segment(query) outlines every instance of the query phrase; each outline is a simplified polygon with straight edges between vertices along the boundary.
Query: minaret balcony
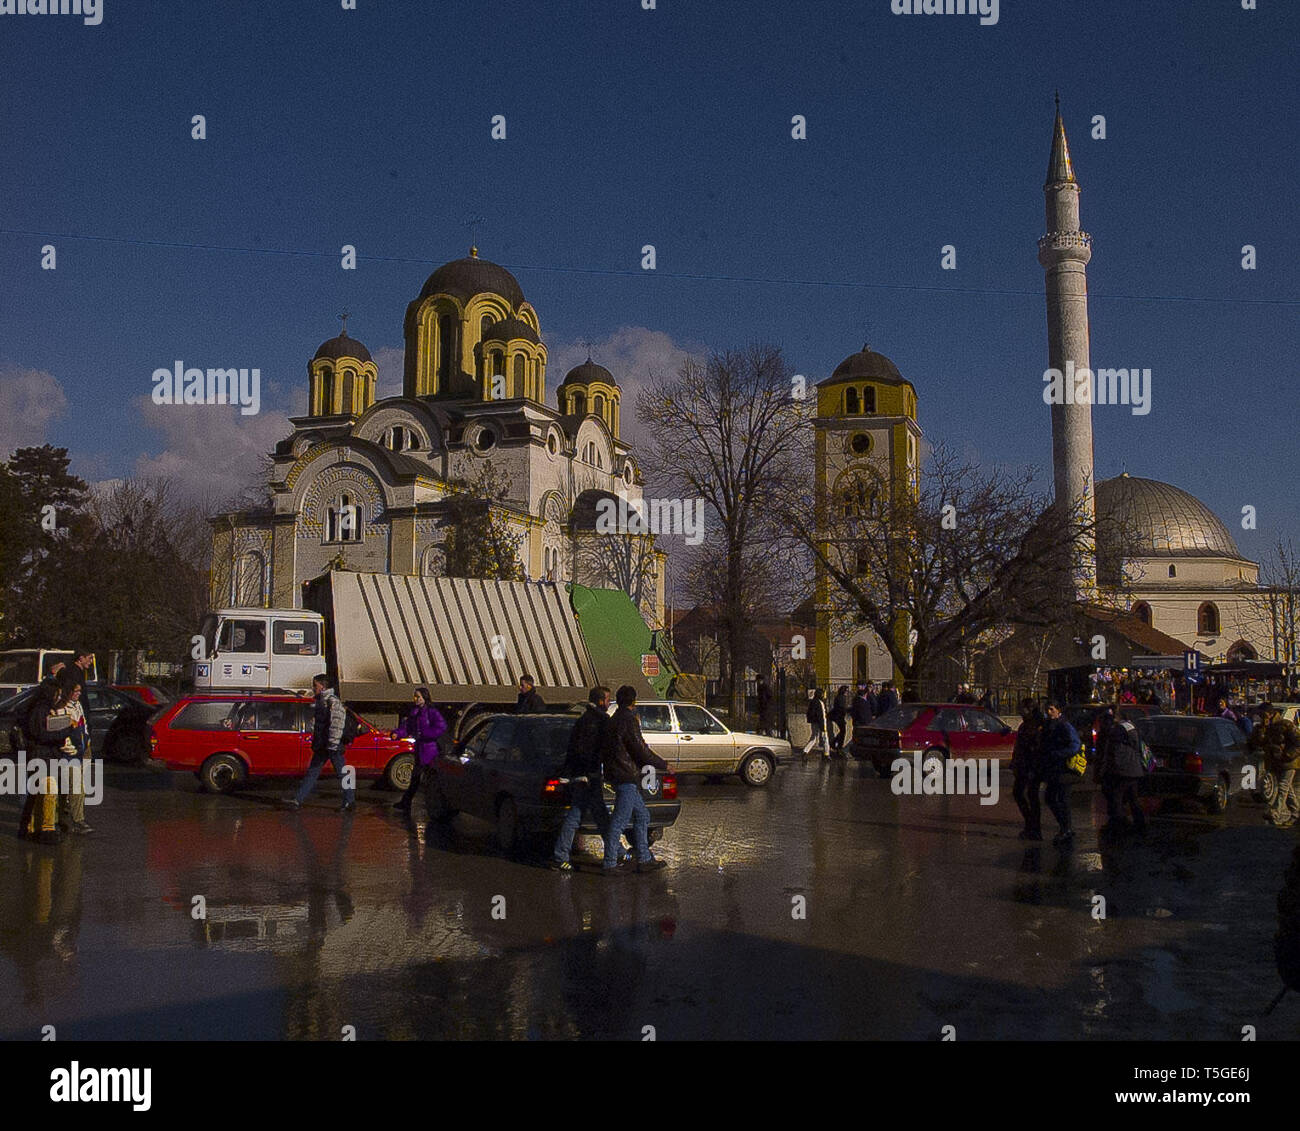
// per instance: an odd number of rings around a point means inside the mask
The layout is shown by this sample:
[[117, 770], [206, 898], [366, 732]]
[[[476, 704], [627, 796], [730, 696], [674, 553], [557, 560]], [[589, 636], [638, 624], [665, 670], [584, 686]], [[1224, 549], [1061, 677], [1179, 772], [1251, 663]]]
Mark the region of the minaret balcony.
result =
[[1081, 231], [1071, 231], [1069, 232], [1050, 232], [1040, 238], [1038, 242], [1038, 248], [1040, 253], [1051, 250], [1078, 249], [1091, 249], [1091, 238], [1088, 233]]

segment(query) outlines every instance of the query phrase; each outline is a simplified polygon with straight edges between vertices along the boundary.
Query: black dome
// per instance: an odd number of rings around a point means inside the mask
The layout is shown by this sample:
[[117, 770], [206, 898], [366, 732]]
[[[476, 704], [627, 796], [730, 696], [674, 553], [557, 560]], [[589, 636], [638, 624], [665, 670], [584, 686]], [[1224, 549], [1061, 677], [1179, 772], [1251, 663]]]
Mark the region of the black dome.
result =
[[609, 370], [593, 362], [589, 360], [569, 371], [561, 385], [580, 384], [585, 384], [598, 381], [617, 386], [617, 382]]
[[862, 350], [844, 359], [836, 368], [831, 377], [831, 381], [853, 378], [863, 378], [901, 383], [905, 381], [894, 363], [887, 357], [871, 350], [865, 344]]
[[349, 337], [345, 332], [322, 343], [314, 355], [313, 360], [324, 358], [336, 360], [344, 357], [356, 359], [366, 363], [372, 361], [371, 353], [359, 340]]
[[530, 325], [522, 320], [512, 316], [491, 325], [482, 340], [489, 341], [501, 341], [506, 342], [517, 339], [523, 339], [536, 344], [541, 340]]
[[441, 292], [465, 301], [480, 293], [493, 293], [505, 298], [515, 310], [525, 301], [522, 289], [512, 274], [505, 268], [473, 255], [442, 265], [428, 277], [420, 293], [420, 300]]

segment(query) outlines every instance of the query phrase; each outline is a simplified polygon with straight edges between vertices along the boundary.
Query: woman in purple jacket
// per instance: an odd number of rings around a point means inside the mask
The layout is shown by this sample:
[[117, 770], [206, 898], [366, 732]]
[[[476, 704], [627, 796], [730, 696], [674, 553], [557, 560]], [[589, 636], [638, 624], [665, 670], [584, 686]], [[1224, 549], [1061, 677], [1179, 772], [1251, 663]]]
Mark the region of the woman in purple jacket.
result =
[[416, 758], [410, 783], [402, 798], [394, 805], [398, 809], [409, 812], [414, 797], [420, 785], [424, 771], [430, 766], [439, 754], [438, 740], [447, 730], [447, 724], [443, 716], [431, 703], [428, 688], [420, 687], [414, 692], [413, 703], [398, 728], [392, 733], [393, 738], [406, 737], [414, 739]]

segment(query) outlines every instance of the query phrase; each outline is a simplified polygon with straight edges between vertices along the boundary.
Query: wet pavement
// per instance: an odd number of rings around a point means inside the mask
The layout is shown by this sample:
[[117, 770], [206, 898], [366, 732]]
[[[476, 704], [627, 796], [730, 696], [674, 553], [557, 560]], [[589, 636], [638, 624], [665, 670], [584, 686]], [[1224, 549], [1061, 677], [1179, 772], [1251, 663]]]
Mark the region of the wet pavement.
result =
[[[460, 816], [447, 829], [392, 811], [393, 794], [362, 788], [355, 816], [340, 814], [332, 781], [297, 815], [272, 807], [286, 787], [273, 783], [224, 798], [200, 793], [193, 776], [111, 767], [103, 805], [87, 810], [95, 834], [49, 848], [16, 839], [18, 799], [0, 800], [0, 1038], [35, 1039], [51, 1024], [60, 1039], [336, 1039], [351, 1025], [359, 1039], [510, 1038], [655, 1038], [935, 1039], [950, 1025], [959, 1039], [1241, 1039], [1242, 1025], [1255, 1025], [1260, 1041], [1300, 1034], [1300, 995], [1262, 1014], [1280, 987], [1272, 956], [1276, 898], [1296, 834], [1264, 826], [1262, 805], [1239, 799], [1218, 819], [1191, 804], [1165, 808], [1143, 839], [1099, 844], [1099, 796], [1075, 789], [1076, 845], [1068, 852], [1018, 841], [1019, 822], [1006, 779], [997, 806], [981, 807], [977, 798], [899, 797], [865, 765], [812, 761], [782, 769], [768, 789], [686, 780], [681, 818], [655, 850], [670, 866], [653, 875], [558, 874], [542, 858], [508, 859], [494, 850], [489, 826]], [[1105, 898], [1105, 919], [1094, 918], [1097, 894]]]

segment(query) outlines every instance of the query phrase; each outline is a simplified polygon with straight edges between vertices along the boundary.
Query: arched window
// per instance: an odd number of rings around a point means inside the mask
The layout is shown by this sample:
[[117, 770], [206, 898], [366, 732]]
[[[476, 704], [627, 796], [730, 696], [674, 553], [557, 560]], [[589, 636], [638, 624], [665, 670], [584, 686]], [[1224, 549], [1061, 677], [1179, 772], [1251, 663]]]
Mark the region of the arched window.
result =
[[353, 502], [349, 495], [343, 493], [334, 505], [327, 509], [325, 528], [325, 542], [362, 542], [363, 515], [361, 506]]
[[353, 370], [347, 369], [343, 371], [342, 382], [343, 395], [342, 402], [342, 412], [346, 414], [354, 413], [355, 381], [355, 374]]
[[239, 558], [237, 585], [236, 602], [240, 607], [261, 607], [265, 605], [264, 568], [264, 559], [260, 552], [253, 550], [245, 553]]
[[320, 382], [321, 396], [320, 411], [322, 415], [331, 415], [334, 411], [333, 403], [334, 385], [333, 370], [326, 368], [320, 372]]
[[585, 394], [575, 391], [572, 395], [572, 414], [581, 416], [585, 414]]
[[605, 397], [600, 394], [595, 394], [593, 398], [593, 413], [598, 416], [604, 419], [605, 407]]
[[1132, 613], [1140, 622], [1148, 626], [1152, 625], [1152, 611], [1150, 607], [1146, 602], [1140, 601], [1133, 606]]
[[849, 415], [859, 415], [859, 399], [858, 390], [851, 388], [846, 391], [845, 412]]
[[450, 314], [442, 314], [438, 320], [438, 376], [440, 389], [445, 390], [451, 381], [455, 362], [455, 317]]
[[514, 367], [513, 396], [517, 398], [523, 398], [527, 396], [529, 391], [525, 384], [525, 357], [521, 354], [516, 354], [514, 361]]
[[494, 320], [489, 314], [482, 317], [480, 324], [480, 341], [485, 340]]
[[1258, 659], [1258, 652], [1251, 644], [1244, 640], [1238, 640], [1229, 649], [1227, 653], [1227, 659], [1229, 663], [1236, 663], [1246, 661], [1254, 661]]
[[1199, 607], [1197, 617], [1198, 626], [1197, 631], [1198, 635], [1207, 636], [1217, 635], [1221, 631], [1219, 611], [1213, 602], [1206, 602]]
[[874, 414], [876, 410], [876, 392], [875, 388], [871, 386], [867, 386], [863, 390], [862, 396], [863, 400], [862, 412], [865, 414]]
[[617, 396], [612, 399], [612, 430], [617, 436], [620, 426], [620, 400]]
[[1175, 578], [1177, 575], [1176, 567], [1173, 563], [1168, 566], [1168, 578]]
[[859, 643], [854, 650], [854, 683], [860, 685], [868, 682], [868, 665], [867, 646]]

